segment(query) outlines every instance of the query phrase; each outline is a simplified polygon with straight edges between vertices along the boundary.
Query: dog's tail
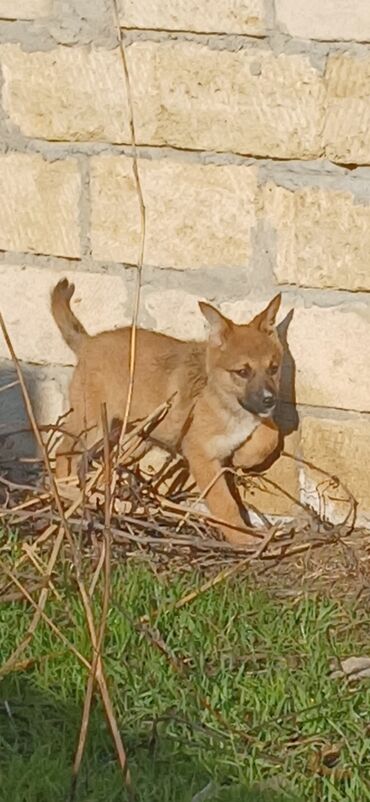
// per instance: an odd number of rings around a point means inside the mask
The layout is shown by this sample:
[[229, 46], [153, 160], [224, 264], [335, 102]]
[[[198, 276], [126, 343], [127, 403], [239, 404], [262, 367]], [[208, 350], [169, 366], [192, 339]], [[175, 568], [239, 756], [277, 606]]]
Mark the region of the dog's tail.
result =
[[70, 302], [75, 288], [73, 284], [69, 284], [68, 279], [62, 279], [54, 288], [51, 295], [51, 308], [53, 316], [64, 339], [70, 348], [78, 355], [82, 342], [88, 335], [86, 331], [71, 309]]

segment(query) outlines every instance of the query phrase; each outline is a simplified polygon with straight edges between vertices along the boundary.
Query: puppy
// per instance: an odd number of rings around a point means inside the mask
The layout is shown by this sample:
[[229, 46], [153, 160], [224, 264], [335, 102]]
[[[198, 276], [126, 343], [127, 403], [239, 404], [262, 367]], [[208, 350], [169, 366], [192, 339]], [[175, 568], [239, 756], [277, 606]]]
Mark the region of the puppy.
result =
[[[279, 434], [272, 417], [277, 401], [283, 351], [274, 325], [282, 296], [277, 295], [262, 312], [247, 324], [237, 325], [207, 303], [201, 302], [198, 306], [210, 325], [208, 342], [186, 342], [154, 332], [138, 329], [133, 390], [129, 421], [143, 419], [164, 402], [174, 396], [169, 412], [158, 424], [153, 433], [155, 440], [165, 448], [183, 453], [188, 462], [190, 471], [200, 491], [206, 492], [206, 501], [212, 515], [224, 522], [220, 527], [225, 538], [234, 545], [246, 546], [255, 541], [249, 534], [240, 512], [240, 502], [231, 491], [222, 468], [230, 462], [250, 468], [263, 462], [277, 447]], [[64, 278], [53, 290], [51, 300], [52, 313], [64, 339], [79, 359], [70, 386], [70, 404], [72, 411], [67, 423], [67, 430], [56, 456], [56, 476], [61, 478], [76, 472], [80, 454], [101, 436], [101, 404], [106, 403], [109, 423], [124, 416], [129, 382], [130, 328], [122, 328], [90, 336], [69, 306], [75, 287]]]

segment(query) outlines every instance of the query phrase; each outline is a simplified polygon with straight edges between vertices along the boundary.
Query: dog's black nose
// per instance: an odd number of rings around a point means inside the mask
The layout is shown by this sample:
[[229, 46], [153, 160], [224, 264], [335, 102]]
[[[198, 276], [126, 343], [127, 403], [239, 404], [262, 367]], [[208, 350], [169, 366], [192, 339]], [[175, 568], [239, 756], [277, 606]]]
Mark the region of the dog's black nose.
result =
[[264, 391], [262, 402], [263, 406], [266, 410], [270, 410], [271, 409], [275, 406], [276, 400], [275, 396], [270, 392], [266, 391]]

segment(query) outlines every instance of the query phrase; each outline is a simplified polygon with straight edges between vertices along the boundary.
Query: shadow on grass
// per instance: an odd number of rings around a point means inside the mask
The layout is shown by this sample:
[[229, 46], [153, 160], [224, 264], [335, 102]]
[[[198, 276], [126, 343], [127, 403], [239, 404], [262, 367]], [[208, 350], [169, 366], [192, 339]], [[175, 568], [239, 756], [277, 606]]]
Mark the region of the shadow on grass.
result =
[[[39, 690], [25, 674], [14, 674], [5, 678], [0, 684], [0, 802], [67, 802], [70, 790], [71, 770], [80, 723], [81, 705], [71, 700], [63, 701], [55, 694]], [[214, 782], [197, 760], [179, 741], [165, 735], [157, 737], [154, 745], [150, 730], [126, 734], [122, 725], [122, 732], [129, 757], [130, 767], [138, 800], [145, 802], [189, 802], [198, 795], [199, 802], [280, 802], [284, 798], [269, 791], [248, 790], [240, 786], [229, 785], [224, 781]], [[112, 802], [127, 799], [108, 729], [100, 706], [97, 702], [92, 711], [87, 746], [77, 788], [76, 802]]]

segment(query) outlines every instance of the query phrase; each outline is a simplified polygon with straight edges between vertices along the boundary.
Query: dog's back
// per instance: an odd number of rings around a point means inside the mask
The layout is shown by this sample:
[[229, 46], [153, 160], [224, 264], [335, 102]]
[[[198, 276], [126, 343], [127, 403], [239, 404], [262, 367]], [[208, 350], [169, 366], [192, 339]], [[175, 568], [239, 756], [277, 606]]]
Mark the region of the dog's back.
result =
[[[78, 361], [71, 385], [70, 400], [76, 420], [73, 425], [79, 424], [81, 431], [99, 420], [101, 404], [106, 403], [109, 420], [122, 417], [126, 406], [130, 372], [130, 358], [132, 330], [128, 327], [102, 332], [94, 336], [89, 335], [69, 306], [75, 287], [64, 280], [55, 285], [51, 298], [51, 307], [54, 318], [66, 342], [77, 355]], [[158, 333], [137, 328], [136, 335], [134, 384], [129, 419], [133, 420], [142, 419], [174, 395], [172, 410], [156, 432], [164, 444], [173, 448], [180, 436], [183, 420], [196, 397], [206, 382], [204, 343], [186, 342]], [[82, 412], [86, 418], [83, 426]]]

